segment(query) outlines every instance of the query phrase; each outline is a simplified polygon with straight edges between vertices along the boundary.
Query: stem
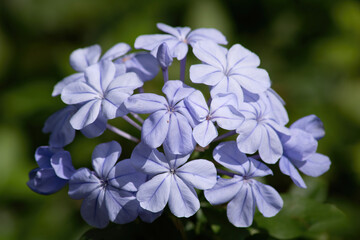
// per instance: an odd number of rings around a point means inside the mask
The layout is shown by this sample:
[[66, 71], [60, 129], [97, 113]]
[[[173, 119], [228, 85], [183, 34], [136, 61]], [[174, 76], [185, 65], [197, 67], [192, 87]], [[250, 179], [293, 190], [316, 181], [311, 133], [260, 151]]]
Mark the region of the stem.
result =
[[183, 83], [185, 78], [186, 64], [186, 56], [181, 60], [180, 61], [180, 79]]
[[140, 140], [133, 136], [113, 126], [109, 124], [107, 124], [107, 129], [108, 129], [113, 132], [119, 135], [120, 136], [125, 138], [129, 140], [137, 143], [141, 141]]
[[213, 140], [213, 142], [218, 141], [231, 136], [236, 134], [236, 132], [237, 131], [233, 130], [231, 131], [230, 131], [224, 134], [219, 136]]
[[164, 82], [165, 84], [169, 79], [168, 72], [168, 68], [162, 68], [162, 70]]
[[127, 116], [123, 116], [122, 118], [133, 126], [141, 131], [141, 126], [133, 120]]
[[144, 123], [144, 121], [139, 115], [135, 113], [131, 113], [132, 116], [142, 124]]
[[236, 174], [226, 171], [227, 170], [217, 169], [217, 170], [218, 174], [221, 174], [226, 175], [230, 177], [232, 177]]

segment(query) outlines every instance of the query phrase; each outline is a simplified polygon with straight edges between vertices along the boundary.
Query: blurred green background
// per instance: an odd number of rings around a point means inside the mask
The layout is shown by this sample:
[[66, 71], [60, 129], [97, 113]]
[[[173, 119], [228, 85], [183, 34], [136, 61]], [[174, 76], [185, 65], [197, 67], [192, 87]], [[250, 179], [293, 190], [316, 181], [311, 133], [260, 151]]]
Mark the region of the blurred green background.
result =
[[[70, 53], [75, 49], [98, 43], [105, 50], [119, 42], [133, 44], [136, 37], [141, 34], [160, 33], [156, 28], [156, 22], [163, 22], [173, 26], [189, 26], [193, 29], [201, 27], [214, 27], [223, 32], [229, 41], [229, 46], [239, 43], [258, 54], [262, 61], [261, 66], [268, 71], [273, 83], [272, 87], [284, 98], [291, 122], [303, 116], [315, 114], [324, 121], [326, 137], [320, 141], [318, 151], [329, 156], [332, 161], [331, 170], [318, 179], [304, 178], [309, 187], [305, 190], [296, 189], [289, 178], [279, 175], [275, 168], [275, 176], [267, 180], [284, 195], [285, 207], [280, 215], [269, 220], [257, 215], [253, 227], [244, 231], [237, 229], [227, 222], [219, 222], [219, 218], [211, 218], [215, 213], [205, 207], [185, 227], [199, 234], [197, 239], [207, 239], [211, 233], [218, 239], [243, 239], [246, 234], [251, 233], [254, 239], [357, 239], [360, 235], [360, 145], [360, 1], [350, 0], [314, 0], [292, 1], [268, 0], [239, 1], [233, 0], [161, 0], [157, 1], [139, 0], [0, 0], [0, 6], [0, 182], [0, 239], [79, 239], [89, 228], [80, 217], [79, 209], [81, 202], [69, 199], [65, 189], [51, 196], [43, 196], [33, 193], [27, 188], [28, 172], [36, 166], [33, 156], [36, 148], [41, 145], [47, 145], [48, 136], [41, 132], [45, 119], [64, 105], [60, 99], [51, 97], [52, 88], [56, 82], [73, 73], [68, 61]], [[97, 143], [116, 139], [125, 148], [123, 156], [129, 156], [132, 145], [110, 133], [106, 133], [101, 138], [91, 140], [78, 135], [73, 143], [65, 148], [71, 152], [76, 167], [89, 165], [92, 150]], [[120, 120], [113, 123], [134, 135], [140, 136], [138, 132]], [[146, 85], [144, 89], [160, 89], [161, 77]], [[170, 78], [178, 79], [177, 70], [170, 73]], [[206, 222], [211, 228], [203, 227], [201, 222]], [[200, 232], [202, 228], [207, 229], [207, 235]], [[190, 57], [189, 62], [198, 62]]]

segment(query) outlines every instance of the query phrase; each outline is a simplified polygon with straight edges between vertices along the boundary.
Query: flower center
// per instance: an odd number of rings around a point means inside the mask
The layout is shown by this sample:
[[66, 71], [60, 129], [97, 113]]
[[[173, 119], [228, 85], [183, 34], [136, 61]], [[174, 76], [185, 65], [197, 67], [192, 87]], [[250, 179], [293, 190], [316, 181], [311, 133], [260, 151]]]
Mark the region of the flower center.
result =
[[107, 180], [105, 180], [101, 179], [100, 181], [100, 185], [102, 188], [106, 188], [108, 185], [109, 184]]
[[175, 174], [175, 169], [171, 168], [173, 169], [170, 169], [170, 172], [172, 175]]

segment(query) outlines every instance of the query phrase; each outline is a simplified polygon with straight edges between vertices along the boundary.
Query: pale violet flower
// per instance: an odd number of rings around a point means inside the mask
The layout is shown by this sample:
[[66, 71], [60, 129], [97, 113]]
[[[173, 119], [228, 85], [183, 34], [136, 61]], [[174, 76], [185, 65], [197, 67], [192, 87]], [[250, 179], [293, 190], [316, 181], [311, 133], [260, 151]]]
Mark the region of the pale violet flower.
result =
[[78, 72], [67, 77], [62, 80], [56, 84], [53, 91], [52, 96], [56, 96], [60, 94], [65, 86], [69, 84], [77, 81], [81, 81], [86, 82], [84, 75], [86, 68], [99, 62], [100, 61], [107, 60], [111, 61], [127, 53], [131, 48], [128, 44], [123, 43], [119, 43], [110, 48], [100, 59], [101, 53], [101, 49], [100, 45], [96, 44], [85, 48], [81, 48], [76, 50], [71, 53], [70, 58], [70, 64], [73, 69]]
[[259, 57], [239, 44], [235, 44], [228, 50], [214, 43], [205, 41], [197, 43], [193, 51], [196, 57], [204, 63], [190, 66], [190, 78], [193, 83], [202, 83], [211, 86], [211, 96], [214, 96], [220, 93], [233, 93], [237, 96], [239, 104], [244, 100], [244, 89], [252, 93], [256, 93], [256, 94], [264, 92], [270, 87], [271, 83], [268, 73], [263, 69], [258, 68], [260, 62]]
[[220, 144], [214, 149], [213, 156], [216, 161], [220, 164], [234, 172], [233, 178], [219, 178], [215, 186], [211, 189], [205, 190], [205, 197], [211, 204], [216, 205], [228, 202], [227, 209], [227, 216], [230, 222], [237, 227], [247, 227], [252, 224], [256, 206], [265, 217], [271, 217], [277, 214], [281, 209], [283, 205], [283, 201], [280, 195], [275, 189], [256, 180], [253, 178], [262, 177], [273, 173], [265, 164], [250, 157], [249, 158], [243, 153], [238, 150], [235, 142], [231, 141], [232, 142], [224, 142]]
[[186, 154], [194, 150], [195, 144], [192, 134], [192, 118], [185, 106], [183, 99], [185, 98], [196, 90], [177, 80], [172, 80], [167, 82], [166, 82], [162, 89], [167, 98], [155, 94], [149, 93], [136, 94], [128, 98], [125, 104], [126, 107], [129, 111], [142, 114], [151, 113], [151, 114], [144, 122], [141, 134], [142, 141], [150, 147], [155, 148], [159, 147], [164, 143], [170, 150], [173, 154]]
[[145, 144], [140, 144], [135, 148], [131, 157], [131, 161], [135, 168], [151, 177], [152, 178], [140, 186], [136, 196], [139, 202], [141, 207], [155, 213], [163, 210], [167, 203], [171, 211], [176, 217], [189, 217], [195, 214], [200, 207], [200, 203], [194, 188], [205, 190], [211, 188], [216, 182], [216, 170], [214, 164], [209, 161], [202, 159], [198, 159], [186, 162], [190, 155], [175, 155], [171, 153], [165, 148], [165, 155], [155, 149], [150, 149]]
[[222, 44], [227, 44], [227, 41], [223, 34], [217, 30], [212, 28], [202, 28], [191, 31], [190, 27], [172, 27], [162, 23], [158, 23], [157, 27], [164, 32], [169, 34], [157, 34], [143, 35], [138, 37], [135, 42], [134, 46], [138, 49], [145, 49], [151, 51], [154, 56], [156, 56], [158, 48], [160, 44], [165, 42], [168, 46], [170, 50], [172, 57], [181, 60], [185, 58], [187, 54], [188, 50], [188, 44], [190, 44], [193, 48], [197, 42], [204, 41], [211, 41], [215, 43]]
[[100, 144], [95, 147], [92, 156], [92, 164], [94, 171], [84, 168], [77, 170], [73, 175], [69, 181], [69, 196], [74, 199], [83, 199], [81, 207], [81, 214], [84, 220], [90, 225], [99, 228], [103, 228], [111, 221], [121, 224], [133, 221], [138, 215], [139, 202], [136, 199], [135, 194], [138, 188], [146, 179], [147, 176], [135, 170], [132, 166], [129, 159], [123, 160], [116, 163], [121, 153], [121, 147], [116, 141]]
[[126, 99], [133, 94], [133, 91], [143, 85], [143, 83], [135, 73], [126, 73], [119, 76], [115, 77], [116, 70], [114, 64], [110, 61], [102, 61], [99, 63], [88, 67], [85, 71], [85, 76], [86, 82], [79, 81], [71, 83], [64, 88], [61, 95], [61, 99], [68, 104], [82, 104], [81, 108], [74, 114], [70, 120], [71, 125], [75, 129], [81, 129], [92, 123], [102, 114], [107, 119], [112, 119], [118, 116], [122, 116], [127, 114], [123, 104]]
[[258, 151], [261, 158], [264, 162], [273, 164], [276, 163], [283, 153], [282, 145], [278, 133], [281, 133], [285, 135], [289, 135], [289, 130], [285, 127], [279, 124], [274, 116], [268, 101], [260, 96], [259, 100], [255, 102], [244, 103], [239, 106], [239, 110], [245, 117], [245, 121], [235, 130], [239, 134], [237, 140], [237, 144], [240, 151], [248, 154], [252, 154]]
[[194, 118], [195, 118], [197, 123], [193, 130], [193, 136], [195, 140], [200, 146], [205, 147], [213, 140], [218, 136], [218, 132], [216, 128], [215, 121], [219, 127], [228, 130], [235, 130], [244, 120], [244, 116], [237, 110], [238, 108], [237, 99], [235, 95], [230, 93], [228, 94], [218, 94], [211, 100], [210, 109], [209, 108], [202, 93], [197, 90], [185, 99], [185, 104]]
[[281, 140], [284, 149], [284, 153], [280, 160], [279, 164], [281, 172], [291, 177], [291, 178], [296, 185], [302, 188], [306, 188], [306, 185], [296, 168], [305, 174], [316, 178], [326, 172], [329, 168], [331, 163], [329, 158], [327, 156], [317, 153], [316, 152], [318, 144], [317, 140], [323, 137], [325, 133], [324, 130], [323, 125], [320, 119], [314, 115], [310, 115], [298, 120], [290, 126], [290, 136], [281, 136]]

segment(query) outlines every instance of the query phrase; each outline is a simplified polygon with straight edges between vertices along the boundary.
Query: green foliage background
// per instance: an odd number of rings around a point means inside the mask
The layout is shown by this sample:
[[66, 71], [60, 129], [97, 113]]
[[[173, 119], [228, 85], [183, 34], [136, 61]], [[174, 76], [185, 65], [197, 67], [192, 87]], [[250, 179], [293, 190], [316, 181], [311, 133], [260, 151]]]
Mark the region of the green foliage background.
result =
[[[360, 19], [360, 1], [350, 0], [309, 0], [297, 1], [263, 0], [242, 1], [230, 0], [161, 0], [157, 1], [139, 0], [123, 1], [117, 0], [0, 0], [0, 224], [0, 239], [80, 239], [101, 239], [105, 238], [142, 239], [171, 239], [186, 237], [192, 239], [354, 239], [360, 236], [360, 204]], [[151, 226], [137, 222], [122, 226], [112, 225], [104, 231], [90, 230], [80, 217], [79, 209], [81, 202], [69, 199], [65, 189], [51, 196], [40, 196], [27, 189], [28, 172], [36, 166], [33, 156], [36, 148], [41, 145], [47, 145], [48, 137], [40, 132], [47, 117], [63, 106], [60, 99], [50, 97], [54, 83], [74, 72], [68, 64], [68, 57], [74, 49], [99, 43], [105, 50], [119, 42], [128, 42], [131, 46], [138, 35], [160, 32], [156, 29], [156, 22], [163, 22], [173, 26], [214, 27], [226, 34], [230, 45], [240, 43], [259, 55], [262, 61], [261, 66], [269, 72], [275, 90], [285, 99], [291, 122], [305, 115], [315, 114], [323, 120], [327, 136], [319, 142], [319, 151], [329, 156], [332, 161], [331, 170], [317, 179], [305, 178], [308, 190], [297, 189], [288, 177], [280, 175], [277, 167], [273, 168], [276, 176], [265, 179], [282, 193], [285, 203], [284, 209], [275, 217], [267, 219], [257, 213], [253, 226], [248, 229], [237, 229], [228, 222], [223, 207], [214, 208], [205, 204], [195, 216], [187, 220], [178, 220], [165, 215]], [[90, 140], [78, 135], [73, 143], [65, 149], [71, 152], [76, 167], [89, 166], [92, 149], [99, 143], [115, 139], [124, 147], [123, 157], [129, 156], [130, 150], [135, 145], [106, 132], [100, 139]], [[146, 85], [144, 89], [160, 91], [161, 77]], [[121, 121], [114, 121], [114, 124], [137, 136], [138, 132]], [[169, 78], [179, 78], [176, 66]], [[156, 230], [163, 231], [163, 235], [156, 235]], [[190, 58], [190, 63], [196, 61]]]

